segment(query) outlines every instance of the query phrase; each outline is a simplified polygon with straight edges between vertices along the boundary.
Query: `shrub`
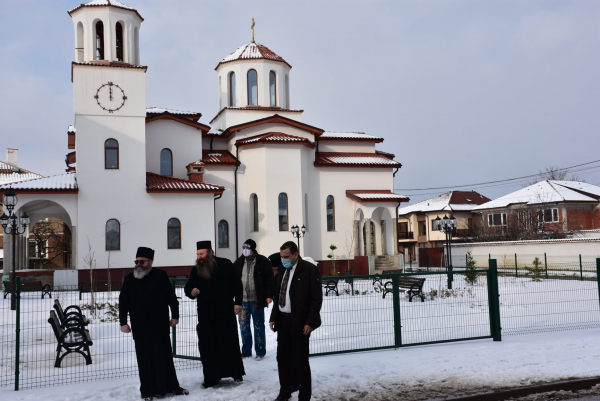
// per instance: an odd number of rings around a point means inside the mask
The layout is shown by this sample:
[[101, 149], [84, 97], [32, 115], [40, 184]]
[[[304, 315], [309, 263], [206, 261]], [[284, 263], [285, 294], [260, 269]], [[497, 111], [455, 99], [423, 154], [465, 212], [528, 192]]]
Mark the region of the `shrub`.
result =
[[476, 269], [476, 265], [477, 261], [473, 258], [472, 252], [473, 251], [469, 250], [466, 255], [466, 268], [468, 272], [465, 275], [465, 280], [468, 284], [473, 285], [477, 282], [477, 273], [473, 271]]

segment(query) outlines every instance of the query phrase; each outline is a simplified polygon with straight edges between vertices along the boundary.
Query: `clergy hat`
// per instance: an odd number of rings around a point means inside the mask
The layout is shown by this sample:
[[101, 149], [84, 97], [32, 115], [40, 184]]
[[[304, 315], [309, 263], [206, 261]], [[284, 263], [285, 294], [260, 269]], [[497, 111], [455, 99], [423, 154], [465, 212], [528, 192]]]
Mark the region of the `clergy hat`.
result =
[[278, 252], [269, 256], [268, 259], [270, 260], [272, 267], [278, 267], [282, 265], [280, 253]]
[[136, 255], [136, 259], [138, 257], [143, 257], [152, 260], [154, 259], [154, 252], [156, 252], [152, 249], [147, 247], [138, 247]]
[[210, 240], [206, 240], [204, 241], [198, 241], [197, 244], [197, 250], [208, 249], [208, 250], [212, 250], [211, 242]]
[[254, 240], [250, 239], [249, 239], [244, 242], [243, 246], [247, 246], [253, 253], [256, 253], [256, 243]]

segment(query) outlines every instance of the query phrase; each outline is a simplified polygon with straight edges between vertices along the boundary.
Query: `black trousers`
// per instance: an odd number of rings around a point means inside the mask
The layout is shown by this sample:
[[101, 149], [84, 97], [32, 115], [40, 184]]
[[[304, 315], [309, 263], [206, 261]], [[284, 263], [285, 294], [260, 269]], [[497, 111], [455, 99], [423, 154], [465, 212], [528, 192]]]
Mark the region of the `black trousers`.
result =
[[135, 340], [135, 347], [141, 385], [140, 390], [142, 397], [161, 396], [171, 393], [176, 393], [181, 389], [177, 378], [173, 360], [170, 338], [168, 334], [159, 339], [147, 340]]
[[280, 397], [291, 397], [291, 384], [300, 384], [298, 401], [307, 401], [311, 399], [312, 392], [311, 381], [311, 372], [309, 362], [309, 343], [310, 335], [303, 335], [302, 329], [294, 328], [292, 321], [292, 316], [280, 313], [278, 317], [277, 325], [278, 339], [277, 354], [278, 370], [280, 385]]

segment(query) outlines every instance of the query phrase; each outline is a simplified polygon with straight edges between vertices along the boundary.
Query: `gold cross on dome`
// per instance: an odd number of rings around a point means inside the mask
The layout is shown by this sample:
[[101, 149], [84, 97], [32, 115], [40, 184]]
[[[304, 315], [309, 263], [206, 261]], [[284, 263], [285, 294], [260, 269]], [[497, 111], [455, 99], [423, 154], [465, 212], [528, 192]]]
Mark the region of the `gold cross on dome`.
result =
[[252, 18], [252, 23], [251, 27], [252, 31], [252, 43], [255, 43], [254, 35], [254, 31], [255, 23], [254, 18]]

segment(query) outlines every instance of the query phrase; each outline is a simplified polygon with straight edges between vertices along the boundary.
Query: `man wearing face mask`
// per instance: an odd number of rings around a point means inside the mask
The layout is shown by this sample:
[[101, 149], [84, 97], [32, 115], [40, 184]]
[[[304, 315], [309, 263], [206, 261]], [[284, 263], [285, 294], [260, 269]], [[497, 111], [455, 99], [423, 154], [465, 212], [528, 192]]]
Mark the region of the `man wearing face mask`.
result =
[[[190, 393], [179, 386], [174, 365], [170, 339], [170, 327], [177, 325], [179, 317], [179, 308], [175, 291], [165, 271], [153, 268], [154, 250], [146, 247], [140, 247], [137, 251], [134, 271], [125, 277], [119, 297], [119, 318], [121, 326], [121, 332], [128, 333], [133, 332], [133, 336], [141, 385], [140, 388], [142, 399], [151, 400], [157, 397], [172, 395], [186, 395]], [[128, 313], [131, 320], [131, 328], [128, 324]], [[172, 313], [169, 319], [169, 308]]]
[[241, 278], [243, 286], [243, 308], [241, 313], [238, 317], [242, 341], [242, 358], [252, 357], [252, 335], [250, 325], [251, 318], [254, 324], [254, 341], [256, 356], [256, 360], [262, 360], [266, 353], [266, 341], [265, 332], [264, 309], [272, 302], [274, 290], [274, 275], [269, 259], [257, 253], [255, 240], [249, 239], [242, 246], [242, 255], [235, 261], [234, 265], [236, 272]]
[[311, 332], [321, 325], [320, 312], [322, 301], [321, 276], [316, 266], [300, 258], [296, 244], [292, 241], [288, 241], [281, 246], [280, 251], [282, 266], [276, 280], [274, 304], [270, 318], [270, 329], [278, 334], [277, 357], [280, 386], [279, 396], [274, 401], [288, 401], [291, 397], [293, 384], [299, 383], [299, 401], [307, 401], [311, 399], [312, 392], [311, 383], [311, 374], [309, 362], [309, 341]]

